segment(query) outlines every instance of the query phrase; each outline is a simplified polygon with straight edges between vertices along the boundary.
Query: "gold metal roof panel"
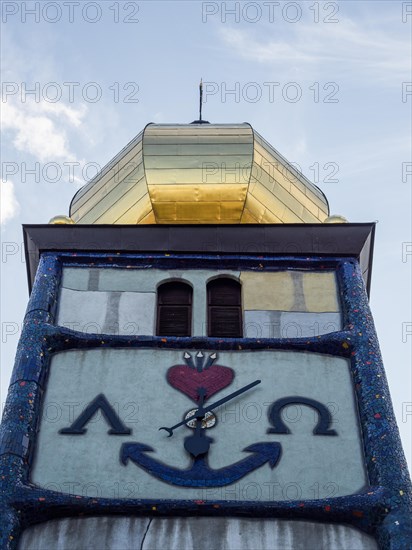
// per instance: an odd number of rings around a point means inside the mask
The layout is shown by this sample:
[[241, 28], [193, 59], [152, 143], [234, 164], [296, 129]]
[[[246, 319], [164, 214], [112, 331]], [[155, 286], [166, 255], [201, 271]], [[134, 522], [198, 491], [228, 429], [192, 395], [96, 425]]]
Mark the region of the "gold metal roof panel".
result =
[[75, 224], [163, 224], [168, 223], [201, 224], [242, 223], [321, 223], [329, 216], [328, 202], [323, 193], [292, 166], [248, 124], [205, 124], [150, 124], [135, 138], [92, 180], [76, 193], [70, 206], [70, 215]]

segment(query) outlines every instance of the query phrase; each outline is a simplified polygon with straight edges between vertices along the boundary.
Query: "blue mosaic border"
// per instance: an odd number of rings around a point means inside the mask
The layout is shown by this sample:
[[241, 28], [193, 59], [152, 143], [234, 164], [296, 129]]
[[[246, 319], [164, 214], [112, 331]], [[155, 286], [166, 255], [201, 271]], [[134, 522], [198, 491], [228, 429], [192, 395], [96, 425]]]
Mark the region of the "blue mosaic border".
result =
[[[382, 549], [410, 550], [412, 542], [411, 516], [412, 512], [412, 489], [392, 407], [376, 334], [359, 265], [355, 259], [342, 258], [249, 256], [178, 255], [47, 253], [42, 255], [26, 314], [0, 433], [0, 483], [4, 497], [1, 505], [2, 527], [0, 538], [1, 548], [16, 549], [20, 535], [27, 526], [54, 518], [81, 515], [219, 515], [230, 515], [315, 520], [326, 522], [348, 523], [375, 536]], [[73, 348], [115, 347], [238, 350], [243, 349], [302, 350], [348, 357], [351, 361], [351, 371], [358, 402], [366, 466], [371, 486], [359, 494], [343, 497], [315, 500], [276, 502], [207, 501], [106, 499], [67, 495], [39, 488], [30, 483], [30, 466], [33, 459], [43, 394], [46, 387], [51, 354]], [[63, 265], [73, 266], [82, 265], [105, 267], [156, 268], [248, 269], [260, 271], [287, 269], [336, 269], [344, 315], [344, 330], [312, 338], [280, 339], [262, 339], [170, 338], [85, 334], [53, 325]]]

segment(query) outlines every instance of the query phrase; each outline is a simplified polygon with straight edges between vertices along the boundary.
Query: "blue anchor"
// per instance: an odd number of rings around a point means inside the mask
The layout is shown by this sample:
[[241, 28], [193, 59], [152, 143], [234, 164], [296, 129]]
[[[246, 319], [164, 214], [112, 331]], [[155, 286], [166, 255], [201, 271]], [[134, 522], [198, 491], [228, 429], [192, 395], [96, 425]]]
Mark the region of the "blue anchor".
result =
[[206, 457], [199, 457], [194, 460], [191, 467], [183, 470], [167, 466], [161, 462], [148, 456], [146, 452], [153, 452], [153, 447], [137, 442], [135, 443], [124, 443], [121, 448], [120, 457], [122, 464], [126, 465], [130, 460], [153, 476], [172, 485], [188, 487], [220, 487], [234, 483], [251, 472], [267, 463], [273, 469], [276, 465], [281, 455], [281, 446], [278, 442], [256, 443], [247, 447], [243, 450], [253, 454], [227, 467], [214, 470], [209, 467]]
[[196, 419], [195, 434], [184, 439], [185, 450], [194, 457], [191, 467], [183, 470], [171, 467], [145, 454], [154, 450], [151, 446], [137, 442], [123, 444], [120, 451], [120, 460], [124, 466], [130, 460], [153, 476], [173, 485], [189, 487], [220, 487], [234, 483], [246, 475], [267, 463], [273, 469], [281, 457], [281, 445], [276, 442], [256, 443], [247, 447], [243, 450], [253, 454], [229, 466], [214, 470], [210, 468], [206, 455], [213, 439], [202, 434], [202, 422], [206, 414], [214, 409], [255, 386], [262, 381], [257, 380], [206, 407], [203, 406], [206, 391], [203, 387], [198, 389], [199, 401], [199, 407], [192, 416], [188, 416], [183, 420], [170, 428], [164, 427], [158, 429], [168, 431], [168, 437], [172, 436], [175, 429]]

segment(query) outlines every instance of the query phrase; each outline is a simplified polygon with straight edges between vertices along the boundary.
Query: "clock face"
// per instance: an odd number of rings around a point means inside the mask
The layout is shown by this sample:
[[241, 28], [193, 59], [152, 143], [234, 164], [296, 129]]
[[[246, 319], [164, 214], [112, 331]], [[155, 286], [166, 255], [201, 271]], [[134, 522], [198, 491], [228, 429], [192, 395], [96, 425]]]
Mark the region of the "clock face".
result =
[[314, 499], [354, 494], [367, 484], [363, 460], [356, 407], [347, 359], [306, 352], [278, 351], [237, 351], [141, 349], [105, 349], [60, 352], [52, 357], [31, 482], [54, 491], [95, 497], [145, 499], [270, 501]]

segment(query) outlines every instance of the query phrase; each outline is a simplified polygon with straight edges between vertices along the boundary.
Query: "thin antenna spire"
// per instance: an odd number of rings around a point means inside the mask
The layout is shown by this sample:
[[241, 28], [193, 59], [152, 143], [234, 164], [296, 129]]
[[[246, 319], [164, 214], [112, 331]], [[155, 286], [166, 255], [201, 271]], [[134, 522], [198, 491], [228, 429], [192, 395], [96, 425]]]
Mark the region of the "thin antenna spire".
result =
[[202, 78], [200, 79], [199, 90], [199, 121], [202, 122], [202, 103], [203, 91], [203, 87]]
[[203, 82], [201, 77], [199, 85], [199, 119], [192, 122], [192, 124], [209, 124], [209, 122], [205, 120], [202, 119], [202, 114], [203, 94]]

